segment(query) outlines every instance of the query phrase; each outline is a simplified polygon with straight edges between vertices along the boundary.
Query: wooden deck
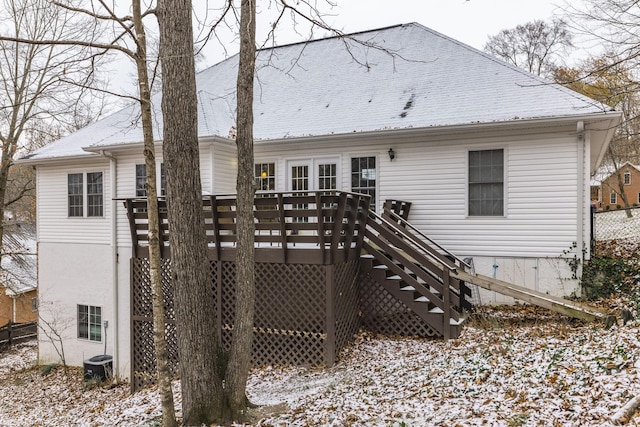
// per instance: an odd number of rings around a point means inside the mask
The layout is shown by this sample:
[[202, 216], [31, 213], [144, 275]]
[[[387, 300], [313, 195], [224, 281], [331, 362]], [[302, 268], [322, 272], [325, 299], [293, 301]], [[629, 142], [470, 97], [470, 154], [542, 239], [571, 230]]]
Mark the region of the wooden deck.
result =
[[[256, 262], [281, 263], [330, 264], [357, 259], [362, 246], [368, 213], [369, 196], [341, 191], [316, 192], [260, 193], [255, 196], [254, 205]], [[236, 195], [203, 196], [203, 209], [210, 260], [235, 261], [237, 240], [236, 225]], [[126, 199], [124, 203], [128, 214], [135, 258], [148, 257], [148, 225], [146, 199]], [[170, 258], [170, 237], [165, 200], [159, 200], [162, 253], [163, 258]]]

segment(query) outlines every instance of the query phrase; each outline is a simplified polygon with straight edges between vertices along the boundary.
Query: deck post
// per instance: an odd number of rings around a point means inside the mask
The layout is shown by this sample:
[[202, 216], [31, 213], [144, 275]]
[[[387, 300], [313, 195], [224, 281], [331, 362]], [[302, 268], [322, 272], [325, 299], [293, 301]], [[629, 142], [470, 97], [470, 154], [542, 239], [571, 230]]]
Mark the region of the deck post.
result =
[[451, 295], [450, 270], [445, 267], [442, 271], [443, 288], [442, 291], [443, 304], [444, 308], [443, 319], [443, 336], [445, 340], [451, 339], [451, 329], [450, 325], [451, 313], [451, 302], [450, 293]]
[[335, 302], [335, 267], [333, 264], [329, 264], [324, 267], [326, 288], [325, 306], [326, 312], [326, 324], [325, 328], [326, 332], [325, 347], [325, 362], [327, 366], [333, 366], [336, 358], [336, 325]]

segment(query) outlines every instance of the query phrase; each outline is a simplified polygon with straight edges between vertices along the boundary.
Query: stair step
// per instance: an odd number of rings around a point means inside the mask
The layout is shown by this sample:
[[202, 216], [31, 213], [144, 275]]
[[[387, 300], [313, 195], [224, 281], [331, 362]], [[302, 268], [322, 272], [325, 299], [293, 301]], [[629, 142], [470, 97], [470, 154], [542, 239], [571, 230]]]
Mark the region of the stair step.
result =
[[409, 285], [410, 286], [406, 286], [400, 289], [400, 290], [405, 291], [415, 291], [415, 288], [414, 287]]
[[375, 266], [372, 268], [378, 269], [387, 270], [388, 268], [389, 267], [383, 264], [380, 264]]
[[375, 257], [373, 255], [369, 254], [364, 254], [359, 257], [362, 259], [375, 259]]
[[421, 296], [415, 299], [416, 302], [428, 302], [426, 303], [430, 302], [429, 299], [423, 296]]
[[390, 276], [386, 279], [393, 280], [402, 280], [402, 277], [398, 275], [392, 275], [394, 276]]
[[443, 314], [444, 312], [441, 308], [437, 307], [435, 307], [431, 309], [430, 308], [429, 312], [435, 314]]
[[449, 319], [449, 324], [453, 326], [457, 326], [462, 324], [463, 323], [465, 319], [463, 318], [458, 319], [460, 320]]

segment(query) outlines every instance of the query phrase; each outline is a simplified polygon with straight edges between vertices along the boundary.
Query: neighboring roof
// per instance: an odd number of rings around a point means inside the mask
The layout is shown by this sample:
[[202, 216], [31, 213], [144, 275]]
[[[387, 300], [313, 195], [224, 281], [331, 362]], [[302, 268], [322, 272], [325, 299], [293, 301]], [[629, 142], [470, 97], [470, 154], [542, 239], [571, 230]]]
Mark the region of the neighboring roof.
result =
[[[353, 34], [344, 38], [336, 37], [260, 50], [257, 55], [254, 112], [254, 136], [256, 141], [397, 129], [421, 128], [602, 114], [612, 109], [554, 83], [550, 83], [475, 49], [416, 23]], [[235, 124], [236, 86], [238, 54], [197, 74], [199, 137], [216, 136], [227, 138]], [[137, 105], [133, 105], [29, 155], [32, 160], [81, 155], [88, 155], [84, 148], [96, 151], [103, 147], [143, 141]], [[160, 109], [160, 93], [153, 97], [155, 140], [162, 140], [162, 115]]]
[[628, 161], [626, 161], [616, 169], [610, 164], [602, 165], [598, 170], [596, 174], [592, 179], [591, 185], [601, 185], [604, 181], [608, 180], [611, 176], [615, 175], [617, 171], [625, 167], [630, 167], [635, 169], [640, 173], [640, 165], [635, 165]]
[[0, 272], [0, 287], [4, 287], [7, 295], [12, 295], [19, 294], [36, 289], [37, 283], [36, 279], [37, 261], [37, 249], [35, 224], [6, 224], [3, 239], [3, 245], [2, 249], [3, 253]]

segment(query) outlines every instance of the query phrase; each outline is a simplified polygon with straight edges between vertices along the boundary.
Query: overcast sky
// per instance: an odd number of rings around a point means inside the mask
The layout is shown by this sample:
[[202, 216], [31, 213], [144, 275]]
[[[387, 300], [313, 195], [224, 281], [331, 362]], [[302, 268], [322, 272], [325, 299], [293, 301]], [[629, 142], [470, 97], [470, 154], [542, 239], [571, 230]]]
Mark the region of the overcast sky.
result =
[[[357, 32], [411, 22], [416, 22], [479, 49], [483, 47], [489, 36], [499, 32], [536, 19], [549, 20], [562, 0], [331, 0], [338, 4], [335, 8], [329, 10], [324, 0], [318, 0], [326, 22], [335, 28], [347, 33]], [[260, 0], [258, 4], [258, 43], [263, 40], [273, 19], [268, 8], [270, 0]], [[279, 28], [276, 40], [278, 45], [302, 41], [307, 38], [308, 34], [302, 30], [300, 35], [292, 31], [290, 23], [284, 22]], [[238, 51], [235, 44], [225, 52], [221, 47], [211, 45], [206, 50], [206, 65], [211, 65]], [[319, 31], [315, 35], [316, 39], [328, 34]], [[217, 4], [218, 0], [207, 0], [210, 6]], [[205, 0], [193, 0], [195, 4]]]
[[[405, 23], [416, 22], [476, 48], [482, 49], [489, 36], [536, 19], [549, 20], [564, 0], [329, 0], [338, 4], [332, 9], [327, 8], [326, 0], [316, 0], [322, 11], [325, 21], [333, 27], [347, 33], [363, 31]], [[208, 43], [203, 51], [204, 57], [198, 64], [199, 71], [237, 53], [237, 37], [219, 31], [224, 46], [214, 41]], [[275, 16], [271, 0], [258, 0], [257, 33], [257, 43], [262, 43]], [[115, 76], [111, 82], [122, 91], [129, 92], [136, 89], [134, 72], [136, 68], [131, 64], [122, 68], [119, 61], [113, 64]], [[283, 22], [278, 28], [276, 39], [278, 45], [298, 42], [307, 40], [309, 35], [305, 28], [296, 33], [289, 22]], [[206, 19], [206, 7], [213, 8], [223, 6], [225, 2], [218, 0], [192, 0], [199, 19]], [[208, 10], [208, 20], [215, 19], [219, 16], [219, 11]], [[320, 38], [330, 34], [322, 31], [317, 31], [313, 38]], [[296, 4], [295, 0], [290, 0], [290, 4]]]

